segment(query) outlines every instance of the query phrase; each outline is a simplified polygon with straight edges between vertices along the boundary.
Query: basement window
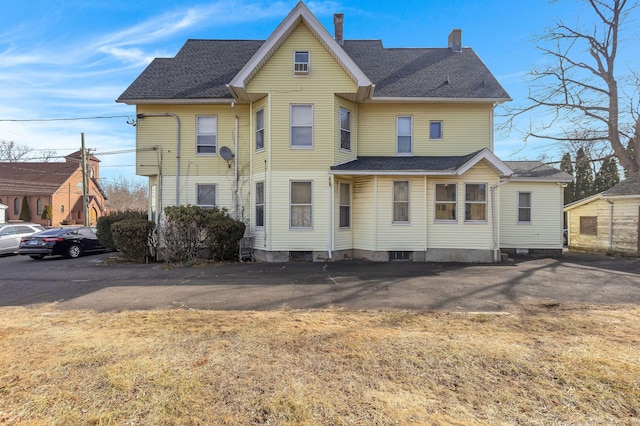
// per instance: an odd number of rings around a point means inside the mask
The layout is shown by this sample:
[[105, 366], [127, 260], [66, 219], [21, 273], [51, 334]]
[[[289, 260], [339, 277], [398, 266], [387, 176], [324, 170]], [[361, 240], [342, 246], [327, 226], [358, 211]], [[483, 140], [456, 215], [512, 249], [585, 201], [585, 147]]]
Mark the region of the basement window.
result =
[[390, 251], [389, 254], [389, 260], [392, 261], [403, 261], [407, 262], [412, 260], [412, 252], [410, 251]]

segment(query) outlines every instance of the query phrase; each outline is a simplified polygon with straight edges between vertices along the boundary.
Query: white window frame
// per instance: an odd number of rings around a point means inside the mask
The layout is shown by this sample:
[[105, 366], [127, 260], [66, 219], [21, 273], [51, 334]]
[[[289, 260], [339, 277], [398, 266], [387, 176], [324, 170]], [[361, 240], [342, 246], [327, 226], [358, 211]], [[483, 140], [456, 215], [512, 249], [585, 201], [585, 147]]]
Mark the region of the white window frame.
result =
[[[255, 183], [255, 224], [256, 228], [263, 228], [265, 224], [265, 190], [264, 192], [265, 185], [265, 181], [260, 181]], [[258, 186], [262, 186], [262, 199], [260, 203], [258, 197], [259, 192], [258, 190]], [[261, 208], [262, 216], [262, 224], [258, 224], [258, 219], [259, 215], [258, 214], [259, 208]]]
[[[217, 198], [217, 185], [212, 183], [196, 183], [196, 191], [195, 198], [196, 204], [197, 206], [206, 207], [211, 207], [216, 206]], [[205, 187], [203, 186], [208, 186], [213, 187], [213, 199], [214, 197], [213, 204], [211, 204], [207, 203], [207, 204], [201, 202], [200, 197], [200, 187]]]
[[[430, 140], [441, 140], [444, 138], [443, 133], [443, 121], [441, 120], [431, 120], [429, 124], [429, 136]], [[438, 137], [433, 137], [432, 132], [432, 125], [434, 124], [439, 124], [439, 128], [440, 136]]]
[[[396, 155], [401, 156], [405, 155], [409, 156], [413, 154], [413, 116], [408, 115], [396, 116]], [[410, 130], [409, 134], [400, 134], [400, 128], [399, 124], [401, 119], [410, 119]], [[400, 152], [400, 137], [409, 137], [410, 142], [409, 143], [409, 152]]]
[[[352, 114], [350, 110], [341, 107], [340, 110], [340, 124], [339, 122], [340, 128], [340, 150], [351, 152], [352, 128]], [[349, 128], [347, 129], [342, 126], [343, 122], [342, 118], [343, 112], [348, 113], [348, 124]], [[346, 149], [343, 145], [343, 132], [348, 138], [348, 146]]]
[[[255, 148], [256, 152], [262, 151], [264, 150], [265, 138], [264, 140], [265, 134], [265, 109], [261, 108], [256, 111], [255, 116], [256, 129], [255, 132]], [[261, 112], [262, 118], [262, 124], [261, 127], [258, 119], [258, 116]], [[258, 141], [261, 137], [262, 145], [258, 147]]]
[[[339, 182], [339, 229], [349, 229], [351, 222], [351, 182]], [[344, 204], [343, 201], [342, 192], [344, 187], [346, 187], [348, 191], [348, 204]], [[345, 225], [342, 221], [343, 217], [342, 213], [345, 208], [347, 212], [346, 218], [347, 222]]]
[[[217, 136], [218, 124], [218, 120], [216, 115], [196, 115], [196, 155], [201, 156], [216, 156], [218, 152], [218, 143]], [[215, 131], [212, 133], [201, 133], [199, 123], [200, 119], [204, 119], [207, 118], [213, 118], [215, 122]], [[208, 143], [199, 143], [200, 136], [207, 137], [214, 136], [214, 144]], [[213, 147], [214, 152], [200, 152], [200, 147]]]
[[[434, 186], [434, 203], [435, 207], [434, 216], [434, 222], [455, 223], [458, 221], [458, 183], [436, 182]], [[454, 200], [438, 200], [438, 186], [442, 185], [446, 186], [451, 185], [455, 187], [454, 196]], [[437, 212], [440, 205], [448, 205], [453, 204], [454, 219], [437, 219]]]
[[[307, 50], [297, 50], [293, 52], [293, 75], [297, 77], [306, 77], [310, 75], [310, 60], [311, 52]], [[298, 61], [296, 57], [299, 54], [307, 54], [307, 61]]]
[[[487, 201], [488, 195], [488, 187], [487, 183], [464, 183], [465, 211], [465, 223], [486, 223], [488, 220], [488, 205]], [[475, 200], [471, 201], [467, 199], [467, 187], [472, 185], [484, 185], [484, 201], [479, 201]], [[484, 219], [467, 219], [467, 205], [484, 205]]]
[[[290, 148], [297, 149], [312, 149], [314, 146], [314, 104], [290, 104]], [[296, 107], [310, 107], [311, 115], [311, 125], [299, 125], [293, 123], [294, 114], [293, 112]], [[310, 145], [294, 144], [293, 129], [298, 128], [311, 128], [311, 142]]]
[[[531, 191], [517, 191], [517, 223], [522, 224], [532, 224], [532, 195]], [[529, 206], [520, 206], [520, 194], [528, 194], [528, 198]], [[520, 210], [528, 210], [529, 220], [520, 220]]]
[[[392, 180], [392, 223], [397, 224], [410, 224], [410, 202], [411, 184], [409, 180]], [[396, 200], [396, 183], [406, 183], [407, 196], [407, 200]], [[396, 204], [406, 204], [406, 219], [400, 219], [396, 217]]]
[[[290, 198], [289, 196], [290, 204], [290, 210], [289, 208], [290, 216], [290, 222], [289, 220], [290, 229], [299, 230], [305, 230], [313, 228], [313, 181], [305, 180], [300, 181], [291, 181], [289, 186], [290, 190]], [[310, 203], [294, 203], [293, 196], [293, 188], [294, 184], [303, 184], [309, 184], [310, 194]], [[294, 226], [293, 221], [294, 216], [293, 211], [297, 207], [309, 207], [310, 211], [309, 218], [309, 226]]]

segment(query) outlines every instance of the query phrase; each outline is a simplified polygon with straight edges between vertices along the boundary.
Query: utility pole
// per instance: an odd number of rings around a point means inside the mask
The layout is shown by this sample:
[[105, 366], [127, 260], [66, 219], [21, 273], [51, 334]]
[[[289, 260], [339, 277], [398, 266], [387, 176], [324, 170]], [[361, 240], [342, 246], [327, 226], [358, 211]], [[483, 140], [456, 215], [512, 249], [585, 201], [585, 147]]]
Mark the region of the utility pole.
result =
[[89, 226], [88, 207], [88, 191], [87, 168], [87, 158], [85, 144], [84, 133], [81, 133], [81, 148], [82, 170], [82, 175], [83, 183], [82, 181], [83, 195], [83, 206], [84, 226]]

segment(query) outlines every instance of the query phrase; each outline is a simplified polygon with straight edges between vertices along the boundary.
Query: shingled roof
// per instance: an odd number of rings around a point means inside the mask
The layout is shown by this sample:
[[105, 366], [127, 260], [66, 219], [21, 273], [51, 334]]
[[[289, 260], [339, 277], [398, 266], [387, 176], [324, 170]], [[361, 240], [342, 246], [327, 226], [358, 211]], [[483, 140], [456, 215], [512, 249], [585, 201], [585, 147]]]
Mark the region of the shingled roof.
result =
[[574, 178], [567, 173], [552, 167], [540, 161], [505, 161], [505, 163], [515, 171], [511, 178], [513, 180], [525, 180], [534, 179], [537, 181], [545, 180], [555, 182], [571, 182]]
[[61, 185], [80, 167], [79, 163], [69, 162], [47, 162], [43, 163], [13, 162], [6, 163], [4, 162], [0, 164], [0, 193], [13, 195], [17, 194], [28, 195], [49, 195], [58, 190]]
[[408, 172], [412, 171], [452, 173], [457, 169], [475, 156], [479, 152], [475, 152], [464, 156], [410, 156], [402, 157], [374, 156], [360, 156], [355, 160], [331, 167], [331, 171], [348, 171], [352, 172], [361, 171], [387, 171]]
[[[472, 100], [502, 101], [509, 100], [509, 96], [471, 48], [462, 48], [460, 52], [455, 52], [448, 48], [385, 48], [380, 40], [345, 40], [343, 45], [337, 47], [345, 52], [375, 86], [372, 99], [381, 98], [423, 98], [433, 100], [465, 99]], [[141, 103], [159, 101], [183, 101], [230, 100], [232, 96], [227, 86], [260, 49], [264, 42], [259, 40], [199, 40], [189, 39], [174, 58], [156, 58], [116, 101], [126, 103]]]
[[611, 188], [607, 190], [602, 193], [603, 196], [640, 196], [640, 172], [637, 172], [627, 178], [623, 181], [617, 184]]

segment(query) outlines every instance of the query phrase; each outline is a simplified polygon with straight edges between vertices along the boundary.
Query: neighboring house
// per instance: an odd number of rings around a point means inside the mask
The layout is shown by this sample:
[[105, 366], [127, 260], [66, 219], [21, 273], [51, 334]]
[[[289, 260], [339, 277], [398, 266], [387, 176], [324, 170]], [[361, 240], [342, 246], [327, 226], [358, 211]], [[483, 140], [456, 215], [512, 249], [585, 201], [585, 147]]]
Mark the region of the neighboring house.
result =
[[[83, 192], [81, 158], [81, 152], [77, 151], [65, 157], [66, 162], [0, 162], [0, 200], [8, 205], [6, 212], [6, 220], [19, 220], [25, 197], [29, 207], [31, 222], [41, 224], [45, 226], [65, 224], [84, 224], [84, 209], [82, 200]], [[90, 225], [96, 225], [98, 217], [103, 216], [106, 196], [98, 182], [99, 174], [99, 160], [93, 155], [87, 155], [88, 185], [87, 192], [89, 201], [88, 208]], [[41, 219], [43, 211], [47, 205], [52, 207], [52, 220]]]
[[564, 210], [567, 216], [568, 244], [570, 249], [574, 250], [635, 256], [640, 255], [640, 173], [636, 173], [609, 189], [603, 192], [567, 205]]
[[[504, 163], [494, 154], [493, 121], [495, 106], [511, 99], [471, 48], [462, 47], [461, 30], [452, 30], [446, 48], [384, 48], [380, 40], [343, 40], [343, 14], [334, 15], [335, 40], [301, 1], [265, 41], [229, 40], [188, 40], [175, 57], [155, 59], [116, 101], [137, 106], [137, 174], [149, 177], [150, 219], [160, 221], [164, 206], [187, 204], [226, 207], [232, 215], [247, 223], [247, 235], [253, 238], [255, 258], [267, 261], [349, 259], [436, 261], [500, 261], [502, 248], [522, 252], [533, 250], [554, 255], [562, 252], [562, 184], [571, 181], [571, 176], [537, 163]], [[537, 166], [549, 172], [538, 174]]]

